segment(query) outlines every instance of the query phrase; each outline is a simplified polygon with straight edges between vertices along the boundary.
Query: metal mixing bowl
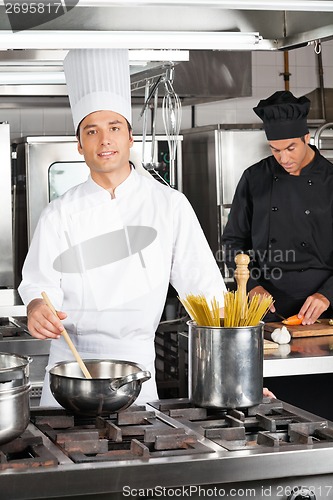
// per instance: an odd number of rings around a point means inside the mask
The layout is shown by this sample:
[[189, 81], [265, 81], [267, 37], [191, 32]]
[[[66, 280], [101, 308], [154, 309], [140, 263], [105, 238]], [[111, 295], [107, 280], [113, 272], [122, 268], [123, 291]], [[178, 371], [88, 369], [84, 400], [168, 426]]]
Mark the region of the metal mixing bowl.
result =
[[53, 395], [61, 406], [77, 414], [90, 416], [105, 415], [126, 409], [136, 400], [140, 392], [142, 383], [150, 378], [151, 374], [138, 364], [120, 360], [83, 360], [93, 379], [85, 378], [79, 366], [76, 361], [58, 363], [50, 369], [50, 388]]

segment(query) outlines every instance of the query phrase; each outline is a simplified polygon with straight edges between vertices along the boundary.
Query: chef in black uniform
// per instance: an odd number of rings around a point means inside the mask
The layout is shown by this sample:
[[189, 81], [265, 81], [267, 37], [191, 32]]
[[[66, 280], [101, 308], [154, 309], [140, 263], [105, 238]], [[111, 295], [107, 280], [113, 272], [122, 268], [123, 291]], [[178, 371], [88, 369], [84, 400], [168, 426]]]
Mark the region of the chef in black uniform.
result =
[[311, 102], [304, 96], [297, 99], [290, 91], [278, 91], [265, 100], [261, 100], [254, 111], [263, 121], [266, 135], [272, 154], [245, 170], [236, 189], [228, 222], [222, 237], [228, 267], [233, 269], [235, 252], [246, 251], [251, 255], [250, 274], [248, 289], [250, 294], [271, 294], [275, 301], [266, 320], [280, 320], [273, 313], [277, 312], [285, 317], [296, 314], [303, 318], [302, 324], [312, 324], [320, 317], [333, 317], [331, 305], [333, 301], [333, 165], [321, 155], [315, 147], [309, 144], [310, 138], [307, 123], [307, 116]]

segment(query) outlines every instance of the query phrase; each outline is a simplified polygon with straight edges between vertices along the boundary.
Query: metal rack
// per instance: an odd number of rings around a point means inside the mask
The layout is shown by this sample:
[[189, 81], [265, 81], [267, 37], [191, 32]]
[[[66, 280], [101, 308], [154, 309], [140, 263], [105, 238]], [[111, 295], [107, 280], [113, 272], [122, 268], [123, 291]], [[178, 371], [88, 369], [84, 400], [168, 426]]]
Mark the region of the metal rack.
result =
[[187, 325], [182, 319], [168, 322], [161, 322], [155, 334], [155, 342], [156, 360], [155, 364], [156, 370], [156, 378], [159, 397], [167, 398], [174, 397], [184, 397], [187, 393], [187, 364], [184, 359], [185, 352], [179, 348], [179, 340], [181, 332], [187, 331]]

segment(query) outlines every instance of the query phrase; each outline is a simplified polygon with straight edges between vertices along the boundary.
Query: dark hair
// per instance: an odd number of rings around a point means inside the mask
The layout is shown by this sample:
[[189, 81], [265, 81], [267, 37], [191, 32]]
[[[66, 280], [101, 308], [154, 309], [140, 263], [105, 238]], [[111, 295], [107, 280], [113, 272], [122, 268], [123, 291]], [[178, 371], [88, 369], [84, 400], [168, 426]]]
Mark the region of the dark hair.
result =
[[[84, 119], [84, 117], [78, 125], [76, 132], [76, 137], [81, 147], [80, 138], [80, 125]], [[129, 135], [131, 135], [132, 131], [132, 129], [131, 124], [127, 121], [129, 120], [125, 119], [126, 120], [127, 128], [128, 126]]]

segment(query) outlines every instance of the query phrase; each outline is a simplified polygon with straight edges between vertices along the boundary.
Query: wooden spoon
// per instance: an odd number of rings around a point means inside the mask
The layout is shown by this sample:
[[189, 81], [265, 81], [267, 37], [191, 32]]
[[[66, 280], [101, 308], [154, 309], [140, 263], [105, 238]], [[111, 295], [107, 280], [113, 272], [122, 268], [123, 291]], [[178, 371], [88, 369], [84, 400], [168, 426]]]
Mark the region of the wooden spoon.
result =
[[[61, 332], [65, 339], [74, 356], [82, 371], [86, 378], [91, 379], [92, 377], [82, 359], [69, 336], [69, 335], [65, 328], [62, 332]], [[54, 315], [58, 317], [58, 315], [55, 309], [50, 300], [45, 292], [42, 292], [41, 294], [45, 302], [51, 310], [52, 311]]]

